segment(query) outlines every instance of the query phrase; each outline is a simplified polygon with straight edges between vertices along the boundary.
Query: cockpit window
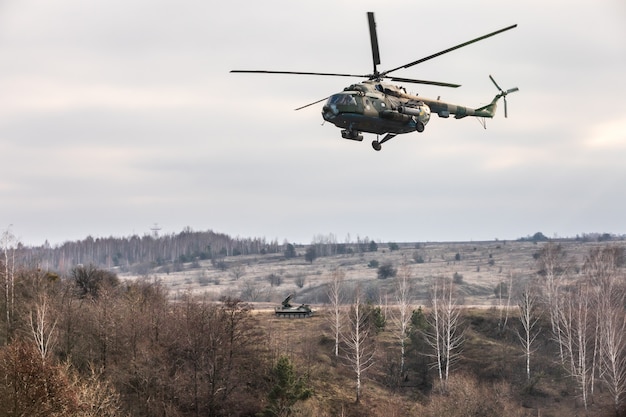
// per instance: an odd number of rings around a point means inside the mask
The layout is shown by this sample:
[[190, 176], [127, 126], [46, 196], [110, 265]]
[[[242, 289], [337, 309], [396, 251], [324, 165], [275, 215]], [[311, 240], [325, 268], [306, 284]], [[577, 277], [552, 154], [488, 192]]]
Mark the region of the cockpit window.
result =
[[357, 104], [356, 100], [355, 99], [352, 95], [348, 94], [337, 94], [332, 96], [329, 100], [328, 104], [342, 105], [347, 106], [356, 106]]

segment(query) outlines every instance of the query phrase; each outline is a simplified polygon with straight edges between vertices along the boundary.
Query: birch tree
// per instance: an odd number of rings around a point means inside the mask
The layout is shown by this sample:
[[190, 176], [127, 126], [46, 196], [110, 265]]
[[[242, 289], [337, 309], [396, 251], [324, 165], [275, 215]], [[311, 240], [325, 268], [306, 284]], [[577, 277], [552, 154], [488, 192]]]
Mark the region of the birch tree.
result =
[[518, 332], [518, 337], [523, 347], [526, 369], [525, 367], [527, 381], [531, 380], [530, 363], [531, 356], [535, 349], [533, 346], [535, 340], [539, 332], [535, 327], [539, 318], [539, 317], [536, 313], [536, 295], [528, 284], [523, 289], [518, 301], [519, 313], [519, 318], [524, 332]]
[[550, 242], [541, 249], [538, 259], [539, 275], [543, 277], [543, 301], [549, 313], [552, 333], [559, 347], [559, 354], [562, 364], [565, 359], [562, 347], [566, 344], [560, 339], [564, 333], [560, 327], [562, 323], [561, 317], [560, 292], [562, 286], [562, 282], [567, 270], [563, 262], [564, 254], [560, 245], [556, 245]]
[[2, 259], [0, 259], [2, 267], [2, 274], [4, 289], [4, 298], [6, 334], [7, 343], [10, 338], [12, 333], [15, 310], [15, 253], [17, 244], [17, 240], [8, 227], [2, 234], [0, 241], [2, 253]]
[[395, 287], [396, 308], [392, 317], [392, 321], [396, 331], [395, 333], [400, 345], [400, 362], [399, 377], [402, 378], [405, 372], [405, 367], [406, 347], [410, 332], [411, 325], [412, 313], [414, 308], [411, 293], [411, 268], [406, 264], [401, 267], [399, 275], [396, 278]]
[[621, 248], [608, 246], [591, 250], [585, 261], [584, 269], [587, 280], [595, 290], [596, 333], [595, 338], [600, 369], [599, 376], [611, 395], [614, 409], [617, 413], [624, 402], [626, 394], [626, 313], [625, 309], [626, 301], [626, 284], [623, 273], [618, 270], [618, 266], [623, 262]]
[[339, 357], [339, 348], [341, 336], [342, 324], [342, 313], [341, 306], [344, 301], [343, 290], [343, 282], [345, 275], [341, 270], [337, 269], [332, 272], [329, 281], [327, 284], [327, 294], [330, 305], [330, 311], [329, 320], [335, 343], [334, 350], [335, 357]]
[[367, 309], [363, 304], [361, 289], [357, 286], [355, 290], [355, 296], [347, 322], [347, 334], [344, 334], [343, 339], [346, 347], [345, 356], [349, 366], [354, 371], [355, 377], [355, 386], [356, 402], [360, 402], [362, 381], [365, 372], [373, 365], [375, 348], [373, 341], [370, 336], [371, 326], [368, 320], [371, 309]]
[[30, 329], [38, 351], [42, 360], [46, 360], [55, 340], [54, 334], [57, 322], [56, 320], [53, 321], [51, 317], [51, 313], [47, 295], [44, 293], [35, 305], [29, 316]]
[[572, 378], [576, 381], [585, 411], [588, 407], [593, 378], [594, 369], [593, 364], [592, 345], [595, 323], [590, 315], [591, 301], [588, 284], [580, 283], [570, 292], [565, 294], [560, 311], [560, 318], [558, 326], [561, 331], [559, 339], [565, 359], [569, 364], [566, 368]]
[[[600, 341], [601, 361], [601, 377], [607, 388], [611, 396], [615, 412], [617, 413], [624, 402], [626, 394], [626, 318], [623, 306], [611, 305], [605, 309], [605, 315], [601, 321], [601, 332], [602, 336]], [[624, 297], [621, 297], [623, 302]]]
[[435, 281], [432, 288], [431, 295], [431, 311], [428, 319], [431, 331], [426, 335], [427, 342], [433, 350], [434, 366], [438, 372], [438, 376], [442, 389], [445, 393], [451, 367], [458, 359], [463, 341], [463, 332], [459, 329], [460, 313], [460, 308], [454, 293], [453, 283], [451, 279], [447, 278], [442, 278]]

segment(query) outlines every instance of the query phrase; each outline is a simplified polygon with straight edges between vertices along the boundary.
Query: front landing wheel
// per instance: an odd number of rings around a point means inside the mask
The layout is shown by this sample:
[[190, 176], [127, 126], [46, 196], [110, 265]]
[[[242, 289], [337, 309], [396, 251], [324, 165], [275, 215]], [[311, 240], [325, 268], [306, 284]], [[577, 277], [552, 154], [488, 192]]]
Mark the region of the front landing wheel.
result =
[[372, 146], [374, 150], [379, 151], [380, 151], [382, 147], [381, 143], [377, 140], [373, 140], [375, 141], [372, 141]]

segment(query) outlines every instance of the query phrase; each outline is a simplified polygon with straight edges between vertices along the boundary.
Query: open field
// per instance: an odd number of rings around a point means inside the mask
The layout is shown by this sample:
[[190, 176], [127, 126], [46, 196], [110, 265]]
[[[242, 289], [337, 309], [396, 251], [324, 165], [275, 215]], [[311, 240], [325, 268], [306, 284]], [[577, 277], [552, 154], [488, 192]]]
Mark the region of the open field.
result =
[[[239, 297], [261, 309], [277, 305], [290, 293], [296, 293], [295, 303], [308, 303], [315, 308], [326, 303], [325, 284], [333, 272], [338, 270], [345, 274], [345, 285], [360, 285], [370, 299], [376, 301], [386, 297], [393, 299], [394, 283], [392, 278], [379, 279], [377, 274], [378, 268], [371, 266], [373, 261], [379, 264], [390, 263], [400, 272], [406, 269], [412, 278], [413, 296], [418, 304], [425, 304], [432, 280], [438, 277], [452, 277], [456, 275], [457, 288], [467, 306], [493, 306], [497, 301], [494, 290], [500, 282], [508, 282], [511, 276], [514, 284], [535, 276], [538, 268], [534, 255], [547, 243], [536, 243], [528, 241], [491, 241], [485, 242], [400, 244], [398, 250], [390, 251], [386, 245], [379, 245], [378, 251], [319, 257], [309, 264], [303, 255], [306, 248], [297, 248], [298, 257], [288, 259], [282, 254], [225, 257], [217, 261], [198, 261], [181, 265], [174, 270], [172, 265], [156, 267], [143, 277], [159, 280], [170, 289], [172, 297], [187, 291], [216, 300], [223, 296]], [[574, 275], [580, 269], [590, 249], [607, 244], [569, 240], [558, 242], [563, 248]], [[135, 275], [121, 274], [121, 279], [135, 279], [141, 277]]]

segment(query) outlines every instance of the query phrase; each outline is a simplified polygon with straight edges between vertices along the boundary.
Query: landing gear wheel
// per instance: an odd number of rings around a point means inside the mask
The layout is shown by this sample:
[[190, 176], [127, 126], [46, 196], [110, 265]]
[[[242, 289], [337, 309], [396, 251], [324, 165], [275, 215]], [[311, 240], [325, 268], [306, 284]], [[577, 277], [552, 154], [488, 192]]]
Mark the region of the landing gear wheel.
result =
[[420, 133], [424, 131], [425, 127], [425, 125], [421, 122], [418, 121], [416, 127], [417, 133], [418, 131]]
[[374, 150], [379, 151], [380, 151], [382, 147], [381, 143], [377, 140], [373, 140], [375, 141], [372, 141], [372, 146]]

